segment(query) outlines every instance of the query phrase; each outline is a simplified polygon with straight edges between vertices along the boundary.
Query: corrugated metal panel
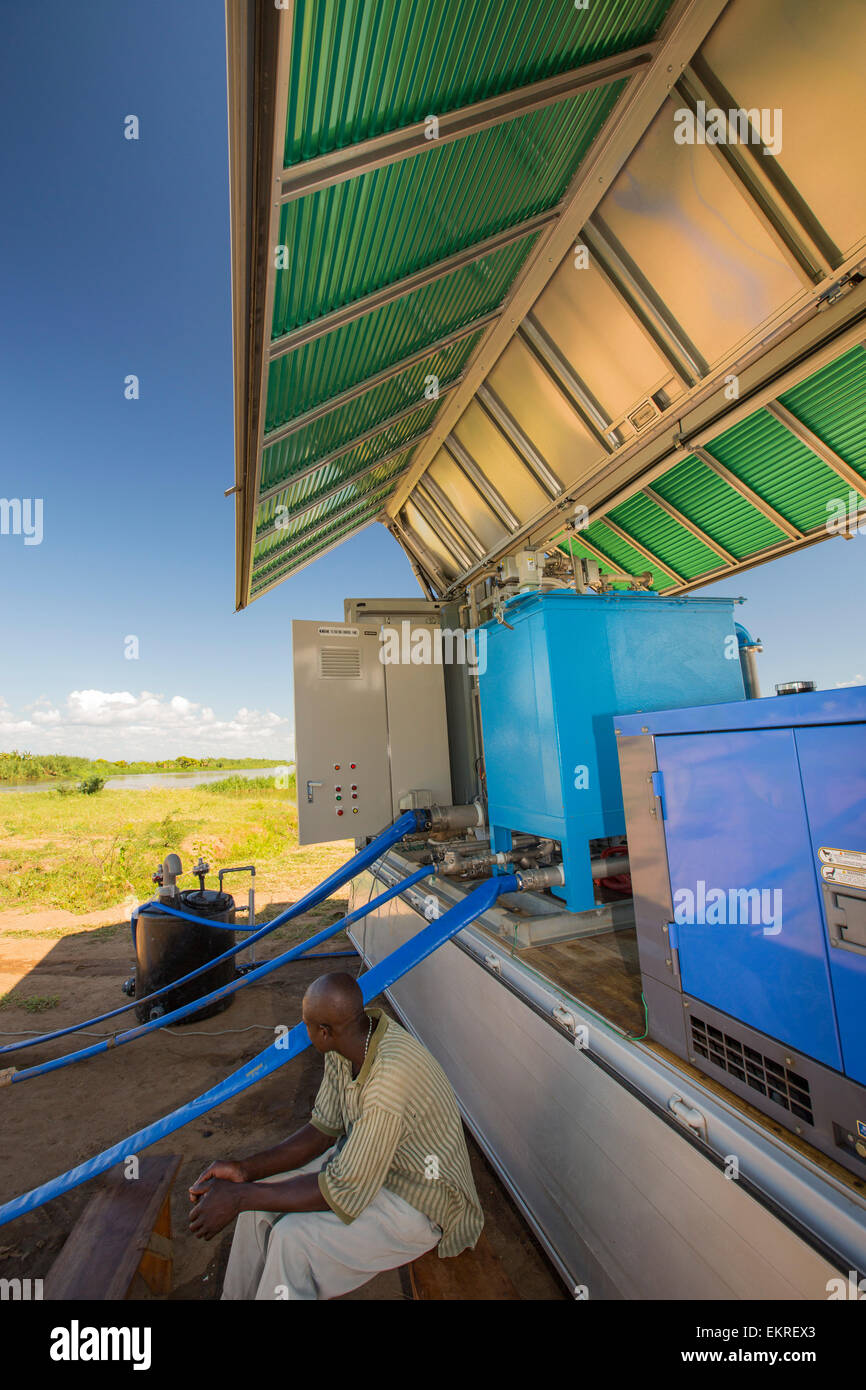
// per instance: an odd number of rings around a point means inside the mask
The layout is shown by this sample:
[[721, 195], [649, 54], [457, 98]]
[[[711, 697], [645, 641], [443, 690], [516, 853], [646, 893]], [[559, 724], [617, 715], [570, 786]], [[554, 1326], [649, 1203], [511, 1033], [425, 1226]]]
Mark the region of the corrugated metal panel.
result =
[[[289, 478], [277, 493], [266, 499], [262, 505], [266, 507], [281, 503], [294, 509], [298, 503], [318, 492], [326, 491], [344, 479], [348, 479], [401, 446], [415, 439], [432, 421], [439, 404], [433, 400], [426, 406], [364, 442], [326, 462], [321, 467], [303, 470], [303, 476], [295, 481]], [[261, 510], [260, 506], [256, 524], [261, 525]]]
[[828, 445], [847, 463], [866, 478], [866, 354], [863, 347], [857, 346], [795, 388], [779, 397], [781, 403]]
[[[300, 516], [303, 512], [305, 521], [310, 509], [320, 504], [320, 499], [326, 496], [323, 515], [338, 511], [355, 496], [360, 496], [375, 490], [388, 479], [396, 479], [407, 464], [411, 448], [367, 472], [356, 466], [355, 473], [340, 469], [337, 474], [322, 482], [322, 473], [313, 474], [264, 502], [258, 509], [256, 531], [257, 536], [269, 527], [279, 518], [285, 520], [290, 516]], [[355, 477], [360, 471], [363, 476]]]
[[650, 498], [640, 494], [613, 509], [609, 514], [610, 518], [665, 563], [670, 564], [677, 573], [687, 579], [693, 579], [710, 570], [718, 568], [720, 561], [718, 555], [694, 536], [690, 531], [672, 518]]
[[266, 567], [254, 572], [251, 585], [251, 597], [255, 597], [278, 578], [282, 578], [309, 563], [319, 554], [356, 533], [375, 520], [378, 508], [374, 505], [369, 510], [344, 522], [309, 542], [300, 541]]
[[709, 452], [764, 499], [784, 518], [804, 531], [827, 520], [826, 499], [840, 494], [840, 478], [766, 411], [760, 410], [712, 441]]
[[274, 338], [552, 207], [564, 193], [572, 173], [626, 84], [619, 81], [466, 138], [376, 170], [283, 206], [279, 241], [289, 249], [288, 265], [277, 273], [273, 326]]
[[330, 0], [295, 0], [294, 40], [284, 162], [288, 165], [423, 120], [431, 112], [440, 114], [644, 42], [654, 36], [671, 0], [591, 0], [585, 10], [566, 0], [424, 0]]
[[[286, 529], [272, 532], [254, 547], [254, 570], [257, 575], [292, 549], [292, 544], [300, 542], [312, 532], [318, 533], [320, 527], [330, 532], [331, 528], [327, 526], [329, 519], [335, 515], [335, 509], [327, 504], [307, 510], [301, 517], [291, 519]], [[356, 503], [335, 517], [334, 526], [340, 528], [352, 519], [372, 508], [377, 509], [393, 487], [393, 480], [389, 479], [384, 485], [380, 485], [357, 499]], [[342, 508], [346, 508], [345, 500]]]
[[739, 559], [784, 541], [786, 535], [740, 494], [697, 458], [691, 456], [660, 477], [653, 485], [657, 493], [701, 528], [705, 533]]
[[418, 363], [283, 440], [264, 449], [262, 460], [261, 487], [266, 488], [288, 477], [292, 473], [350, 442], [413, 403], [424, 399], [425, 384], [428, 377], [435, 376], [442, 390], [457, 379], [478, 343], [480, 334], [473, 334]]
[[333, 332], [274, 361], [269, 368], [266, 430], [271, 430], [334, 397], [450, 333], [496, 309], [501, 304], [512, 281], [537, 238], [530, 236]]

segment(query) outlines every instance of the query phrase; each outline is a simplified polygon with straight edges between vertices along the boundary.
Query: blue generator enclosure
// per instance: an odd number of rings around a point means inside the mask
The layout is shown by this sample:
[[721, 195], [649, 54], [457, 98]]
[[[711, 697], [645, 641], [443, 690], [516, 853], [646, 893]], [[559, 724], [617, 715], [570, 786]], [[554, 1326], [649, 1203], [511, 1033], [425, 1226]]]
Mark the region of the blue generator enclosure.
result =
[[[647, 734], [653, 738], [670, 886], [671, 938], [679, 965], [679, 980], [666, 980], [692, 1001], [696, 1000], [861, 1085], [866, 1085], [866, 688], [858, 687], [753, 700], [711, 709], [676, 710], [615, 721], [625, 737]], [[712, 1059], [719, 1068], [730, 1070], [725, 1030], [716, 1026], [722, 1041]], [[642, 967], [652, 959], [650, 935], [641, 944]]]

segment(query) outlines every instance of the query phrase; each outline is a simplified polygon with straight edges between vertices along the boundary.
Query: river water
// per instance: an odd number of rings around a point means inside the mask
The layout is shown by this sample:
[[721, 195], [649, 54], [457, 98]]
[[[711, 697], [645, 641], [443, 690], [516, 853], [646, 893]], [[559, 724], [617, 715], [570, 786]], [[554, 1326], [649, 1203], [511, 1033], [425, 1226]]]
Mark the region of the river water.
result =
[[[286, 768], [294, 770], [294, 764], [285, 764], [280, 767], [269, 767], [246, 769], [193, 770], [186, 772], [170, 772], [148, 773], [109, 777], [105, 783], [105, 789], [142, 790], [173, 787], [180, 789], [186, 789], [210, 782], [220, 781], [230, 777], [253, 778], [264, 776], [286, 775]], [[37, 792], [49, 790], [59, 785], [76, 786], [77, 781], [62, 783], [58, 781], [20, 784], [0, 784], [0, 792]]]

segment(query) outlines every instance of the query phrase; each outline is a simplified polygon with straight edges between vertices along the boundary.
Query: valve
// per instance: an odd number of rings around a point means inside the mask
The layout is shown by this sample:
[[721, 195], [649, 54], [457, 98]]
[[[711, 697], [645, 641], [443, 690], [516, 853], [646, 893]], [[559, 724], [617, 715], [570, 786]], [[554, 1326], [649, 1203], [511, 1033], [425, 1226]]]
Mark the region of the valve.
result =
[[192, 870], [193, 874], [198, 877], [201, 892], [204, 893], [205, 889], [205, 880], [206, 876], [210, 871], [210, 865], [203, 860], [202, 856], [199, 856], [198, 862], [194, 866]]

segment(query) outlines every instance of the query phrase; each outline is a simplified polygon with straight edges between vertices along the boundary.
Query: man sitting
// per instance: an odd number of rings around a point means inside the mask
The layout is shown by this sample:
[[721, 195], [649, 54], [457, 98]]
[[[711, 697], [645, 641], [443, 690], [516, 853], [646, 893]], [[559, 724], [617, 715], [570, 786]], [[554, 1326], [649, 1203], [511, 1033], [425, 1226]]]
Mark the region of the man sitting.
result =
[[309, 1123], [276, 1147], [240, 1161], [217, 1161], [209, 1165], [191, 1188], [191, 1231], [208, 1241], [238, 1215], [222, 1296], [229, 1300], [329, 1299], [356, 1289], [380, 1271], [404, 1265], [438, 1244], [439, 1256], [454, 1256], [477, 1241], [483, 1222], [455, 1096], [440, 1066], [422, 1045], [378, 1008], [365, 1009], [360, 987], [348, 973], [332, 973], [315, 979], [303, 999], [303, 1017], [313, 1046], [324, 1055], [324, 1074]]

